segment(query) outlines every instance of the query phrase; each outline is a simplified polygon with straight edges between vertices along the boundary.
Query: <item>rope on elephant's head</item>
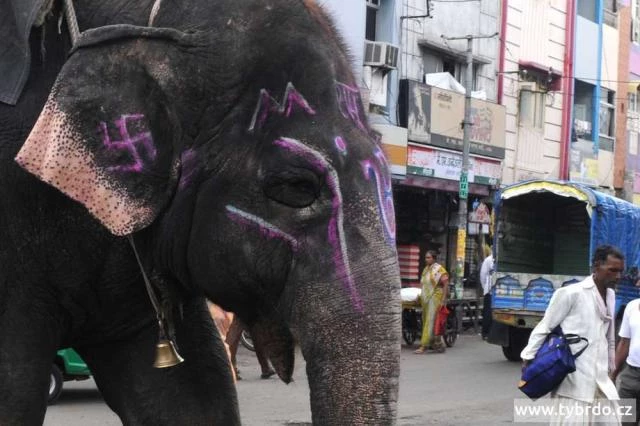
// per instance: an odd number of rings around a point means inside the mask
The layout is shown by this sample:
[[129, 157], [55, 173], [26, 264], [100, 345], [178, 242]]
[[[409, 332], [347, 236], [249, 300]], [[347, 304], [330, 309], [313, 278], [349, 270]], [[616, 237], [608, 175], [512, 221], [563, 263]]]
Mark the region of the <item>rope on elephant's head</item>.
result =
[[150, 14], [148, 22], [148, 26], [151, 27], [153, 26], [153, 22], [159, 10], [162, 0], [155, 0]]
[[[73, 2], [73, 0], [63, 0], [64, 11], [69, 31], [72, 47], [75, 47], [81, 34], [80, 32], [76, 14]], [[156, 16], [159, 11], [162, 0], [155, 0], [151, 10], [147, 26], [151, 27]]]
[[65, 16], [69, 31], [72, 47], [75, 46], [80, 35], [80, 33], [76, 15], [74, 6], [72, 0], [65, 0], [63, 1]]

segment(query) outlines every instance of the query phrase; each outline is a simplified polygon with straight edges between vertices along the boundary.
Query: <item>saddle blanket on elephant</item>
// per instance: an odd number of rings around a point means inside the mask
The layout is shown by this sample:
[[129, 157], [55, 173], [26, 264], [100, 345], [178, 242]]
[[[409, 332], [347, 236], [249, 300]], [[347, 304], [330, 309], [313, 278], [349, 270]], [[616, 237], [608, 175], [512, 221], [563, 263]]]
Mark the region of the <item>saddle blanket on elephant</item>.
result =
[[29, 37], [32, 27], [41, 25], [45, 15], [52, 6], [52, 0], [1, 0], [0, 27], [0, 76], [0, 102], [15, 105], [20, 95], [29, 74], [30, 54]]

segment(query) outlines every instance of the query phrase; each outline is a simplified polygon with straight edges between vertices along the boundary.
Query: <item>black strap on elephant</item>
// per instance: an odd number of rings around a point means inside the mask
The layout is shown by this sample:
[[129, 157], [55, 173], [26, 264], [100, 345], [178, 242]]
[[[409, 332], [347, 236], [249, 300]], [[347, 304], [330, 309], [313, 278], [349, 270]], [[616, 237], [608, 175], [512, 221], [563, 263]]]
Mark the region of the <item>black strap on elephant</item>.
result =
[[[0, 52], [3, 52], [0, 61], [0, 73], [3, 77], [0, 81], [0, 101], [15, 106], [29, 74], [30, 60], [29, 35], [33, 27], [42, 27], [46, 16], [52, 12], [54, 0], [2, 0], [9, 3], [7, 11], [12, 9], [13, 13], [3, 13], [0, 17], [0, 26], [5, 28], [0, 39]], [[63, 0], [65, 19], [68, 28], [73, 50], [79, 47], [86, 46], [106, 40], [104, 36], [100, 39], [95, 37], [86, 37], [82, 41], [73, 0]], [[148, 21], [148, 28], [152, 26], [163, 0], [155, 0]], [[125, 36], [126, 30], [132, 31], [128, 26], [124, 26], [120, 34], [113, 34], [109, 38], [114, 39]], [[176, 36], [170, 31], [163, 31], [151, 34], [163, 34]], [[143, 32], [139, 29], [128, 36], [133, 37]]]

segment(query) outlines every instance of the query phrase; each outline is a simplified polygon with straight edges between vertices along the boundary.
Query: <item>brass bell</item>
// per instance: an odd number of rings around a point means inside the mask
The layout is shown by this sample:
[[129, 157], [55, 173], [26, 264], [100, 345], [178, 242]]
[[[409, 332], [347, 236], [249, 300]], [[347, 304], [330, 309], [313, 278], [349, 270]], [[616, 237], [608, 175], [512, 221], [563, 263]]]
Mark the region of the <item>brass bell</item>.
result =
[[155, 361], [153, 365], [156, 368], [165, 368], [174, 366], [181, 363], [185, 360], [180, 356], [175, 347], [173, 341], [165, 339], [160, 339], [156, 346], [156, 356]]

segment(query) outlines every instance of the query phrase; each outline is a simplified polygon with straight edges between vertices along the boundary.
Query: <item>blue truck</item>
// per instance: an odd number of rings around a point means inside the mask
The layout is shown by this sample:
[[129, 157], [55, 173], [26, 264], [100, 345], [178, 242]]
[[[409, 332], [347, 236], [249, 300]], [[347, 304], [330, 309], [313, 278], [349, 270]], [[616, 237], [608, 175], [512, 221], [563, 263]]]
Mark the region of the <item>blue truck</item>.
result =
[[596, 246], [610, 244], [620, 249], [625, 257], [625, 274], [616, 289], [616, 323], [619, 324], [627, 303], [640, 296], [640, 290], [636, 285], [640, 260], [640, 207], [623, 200], [578, 184], [556, 181], [534, 180], [503, 187], [495, 196], [493, 216], [494, 239], [493, 252], [495, 262], [492, 277], [492, 325], [487, 342], [502, 346], [504, 356], [511, 361], [520, 361], [520, 351], [525, 347], [531, 331], [541, 319], [555, 289], [581, 281], [591, 273], [590, 261]]

